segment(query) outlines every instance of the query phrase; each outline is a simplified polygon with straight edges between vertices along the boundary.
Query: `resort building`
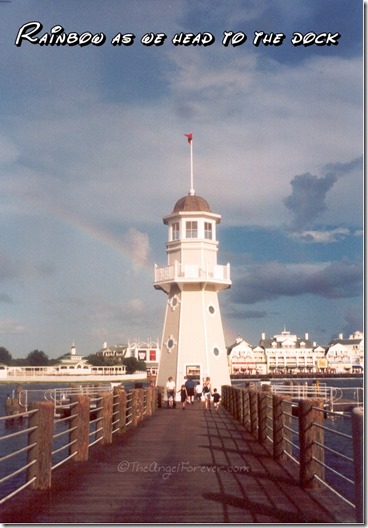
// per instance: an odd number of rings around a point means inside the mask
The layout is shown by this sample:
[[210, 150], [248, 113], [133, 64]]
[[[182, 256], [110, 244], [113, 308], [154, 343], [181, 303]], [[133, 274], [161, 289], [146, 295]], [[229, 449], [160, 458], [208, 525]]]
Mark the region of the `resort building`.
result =
[[144, 342], [137, 339], [133, 342], [129, 342], [126, 351], [126, 357], [135, 357], [139, 361], [144, 361], [146, 364], [147, 376], [157, 376], [159, 362], [160, 360], [161, 351], [158, 340], [156, 341], [148, 340]]
[[292, 373], [307, 372], [311, 373], [319, 371], [327, 366], [325, 362], [325, 349], [309, 339], [307, 332], [303, 338], [296, 336], [285, 329], [281, 333], [267, 339], [263, 332], [258, 347], [264, 350], [266, 361], [266, 373]]
[[102, 349], [98, 351], [96, 355], [108, 358], [117, 358], [121, 363], [124, 358], [134, 357], [139, 361], [144, 361], [146, 364], [147, 376], [157, 376], [158, 367], [161, 351], [158, 340], [153, 342], [151, 339], [144, 341], [137, 339], [133, 342], [129, 341], [127, 345], [120, 345], [108, 346], [106, 341], [104, 343]]
[[127, 345], [119, 345], [109, 346], [108, 347], [107, 342], [103, 342], [103, 346], [96, 354], [97, 356], [109, 358], [115, 358], [117, 359], [121, 362], [124, 357], [126, 357]]
[[261, 346], [253, 347], [242, 338], [240, 336], [236, 339], [235, 343], [227, 347], [229, 368], [231, 375], [238, 375], [245, 374], [249, 375], [266, 374], [267, 370], [267, 363], [264, 349]]
[[336, 373], [358, 373], [363, 372], [364, 366], [364, 334], [358, 331], [344, 339], [343, 334], [339, 334], [339, 337], [330, 341], [327, 346], [326, 359], [329, 371]]

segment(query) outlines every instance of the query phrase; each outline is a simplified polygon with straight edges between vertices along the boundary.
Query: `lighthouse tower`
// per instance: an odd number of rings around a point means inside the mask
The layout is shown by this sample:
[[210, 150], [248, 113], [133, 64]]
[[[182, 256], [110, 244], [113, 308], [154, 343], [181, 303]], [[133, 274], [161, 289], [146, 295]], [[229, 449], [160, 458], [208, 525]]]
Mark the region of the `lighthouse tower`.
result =
[[186, 375], [195, 376], [201, 382], [207, 376], [211, 377], [212, 388], [221, 389], [221, 385], [230, 384], [229, 370], [218, 298], [218, 292], [231, 287], [230, 272], [230, 265], [217, 265], [218, 242], [216, 238], [216, 228], [222, 217], [212, 212], [208, 203], [205, 199], [197, 195], [191, 186], [189, 194], [177, 201], [171, 213], [163, 218], [164, 224], [168, 226], [168, 240], [166, 247], [168, 262], [166, 266], [155, 266], [154, 288], [162, 290], [167, 296], [166, 312], [163, 329], [160, 360], [157, 379], [157, 385], [165, 385], [169, 376], [173, 376], [178, 391]]

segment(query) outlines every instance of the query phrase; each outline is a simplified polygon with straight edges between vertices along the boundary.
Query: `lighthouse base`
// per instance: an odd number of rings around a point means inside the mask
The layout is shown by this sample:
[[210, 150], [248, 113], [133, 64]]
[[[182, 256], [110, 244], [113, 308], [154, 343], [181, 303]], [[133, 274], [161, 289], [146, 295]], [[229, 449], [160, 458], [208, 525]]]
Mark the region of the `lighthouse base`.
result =
[[213, 289], [196, 284], [188, 284], [182, 285], [172, 284], [168, 296], [161, 348], [161, 355], [157, 379], [157, 384], [165, 387], [168, 377], [172, 376], [176, 383], [177, 392], [185, 381], [186, 376], [190, 376], [202, 384], [205, 377], [210, 377], [212, 389], [216, 388], [219, 393], [222, 385], [230, 385], [230, 377], [217, 291], [214, 285]]

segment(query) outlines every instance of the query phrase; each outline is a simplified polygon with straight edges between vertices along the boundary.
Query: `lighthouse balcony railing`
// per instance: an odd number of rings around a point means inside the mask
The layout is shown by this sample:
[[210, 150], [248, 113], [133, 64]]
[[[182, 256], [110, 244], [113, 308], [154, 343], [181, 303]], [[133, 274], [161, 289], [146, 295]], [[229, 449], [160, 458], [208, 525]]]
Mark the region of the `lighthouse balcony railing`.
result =
[[205, 265], [204, 267], [196, 265], [183, 265], [180, 263], [176, 262], [172, 265], [160, 266], [155, 265], [155, 271], [154, 275], [155, 279], [155, 283], [160, 283], [175, 280], [181, 281], [186, 280], [190, 281], [193, 280], [208, 280], [230, 282], [230, 264], [224, 265]]

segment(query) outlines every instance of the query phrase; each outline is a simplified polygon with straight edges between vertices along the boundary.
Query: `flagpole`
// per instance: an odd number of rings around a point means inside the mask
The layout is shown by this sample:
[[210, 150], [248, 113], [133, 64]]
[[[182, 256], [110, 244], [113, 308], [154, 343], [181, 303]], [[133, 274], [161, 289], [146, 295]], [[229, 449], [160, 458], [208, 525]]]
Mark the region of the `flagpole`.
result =
[[191, 137], [190, 146], [190, 154], [191, 158], [190, 162], [191, 174], [191, 180], [190, 195], [195, 195], [194, 185], [193, 176], [193, 140]]

